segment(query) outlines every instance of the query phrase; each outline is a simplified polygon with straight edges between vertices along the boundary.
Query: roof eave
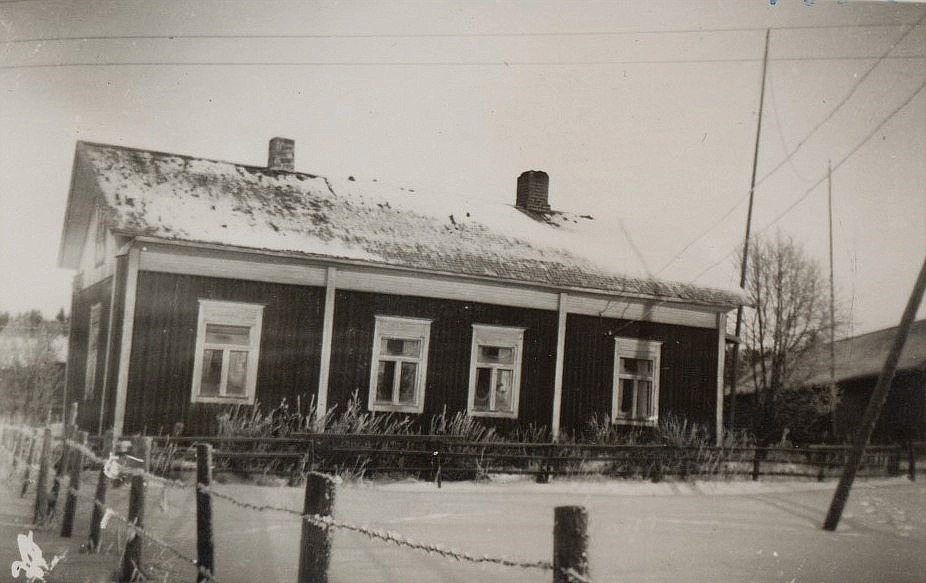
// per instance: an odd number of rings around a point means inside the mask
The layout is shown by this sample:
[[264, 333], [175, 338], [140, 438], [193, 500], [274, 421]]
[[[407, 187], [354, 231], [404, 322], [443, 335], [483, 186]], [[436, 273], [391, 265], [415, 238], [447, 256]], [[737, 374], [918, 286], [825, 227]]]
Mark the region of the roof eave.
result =
[[406, 272], [459, 278], [475, 281], [487, 281], [519, 286], [527, 286], [556, 292], [583, 293], [611, 297], [617, 297], [649, 302], [666, 303], [719, 313], [725, 313], [739, 306], [731, 302], [719, 302], [712, 303], [690, 299], [619, 292], [612, 290], [571, 286], [560, 286], [544, 282], [521, 280], [410, 267], [381, 262], [302, 252], [270, 250], [208, 242], [168, 239], [123, 229], [111, 229], [112, 234], [132, 237], [136, 242], [198, 248], [214, 250], [228, 250], [236, 252], [296, 259], [315, 259], [331, 264], [370, 267]]

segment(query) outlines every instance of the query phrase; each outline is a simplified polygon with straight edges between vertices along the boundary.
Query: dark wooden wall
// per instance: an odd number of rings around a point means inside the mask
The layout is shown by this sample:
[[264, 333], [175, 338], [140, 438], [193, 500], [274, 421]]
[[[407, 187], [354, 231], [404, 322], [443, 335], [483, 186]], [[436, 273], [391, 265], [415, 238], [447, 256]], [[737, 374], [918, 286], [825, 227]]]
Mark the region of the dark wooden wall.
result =
[[593, 416], [603, 414], [610, 415], [612, 402], [615, 336], [662, 341], [659, 399], [659, 417], [675, 414], [713, 429], [716, 424], [715, 413], [717, 385], [717, 330], [647, 322], [640, 322], [600, 317], [570, 314], [567, 323], [564, 369], [562, 430], [581, 432]]
[[[108, 278], [75, 293], [72, 298], [70, 329], [68, 343], [66, 400], [68, 404], [78, 401], [78, 425], [84, 429], [96, 434], [98, 427], [104, 378], [111, 295], [113, 279]], [[97, 303], [101, 303], [100, 324], [100, 335], [98, 339], [97, 365], [93, 395], [92, 399], [84, 399], [89, 325], [91, 307]]]
[[[926, 439], [926, 371], [907, 371], [897, 372], [872, 437], [872, 442], [889, 444], [911, 439], [916, 440]], [[841, 394], [837, 409], [837, 432], [842, 440], [847, 441], [852, 439], [870, 399], [877, 380], [876, 375], [839, 383]]]
[[335, 313], [335, 333], [333, 342], [329, 406], [337, 405], [342, 409], [355, 390], [365, 407], [368, 400], [375, 315], [386, 315], [432, 319], [423, 417], [422, 422], [425, 426], [431, 416], [440, 414], [446, 404], [448, 413], [466, 412], [473, 323], [525, 328], [518, 420], [479, 418], [482, 423], [506, 431], [519, 424], [525, 426], [530, 423], [550, 427], [555, 361], [557, 316], [556, 312], [507, 307], [480, 303], [346, 291], [336, 293]]
[[305, 400], [317, 391], [324, 295], [324, 289], [280, 284], [147, 272], [139, 272], [124, 434], [142, 431], [150, 433], [171, 432], [176, 422], [184, 423], [186, 433], [207, 433], [216, 431], [216, 414], [228, 406], [190, 403], [199, 298], [265, 304], [256, 394], [259, 401], [270, 408], [277, 405], [285, 398], [292, 403], [297, 397]]

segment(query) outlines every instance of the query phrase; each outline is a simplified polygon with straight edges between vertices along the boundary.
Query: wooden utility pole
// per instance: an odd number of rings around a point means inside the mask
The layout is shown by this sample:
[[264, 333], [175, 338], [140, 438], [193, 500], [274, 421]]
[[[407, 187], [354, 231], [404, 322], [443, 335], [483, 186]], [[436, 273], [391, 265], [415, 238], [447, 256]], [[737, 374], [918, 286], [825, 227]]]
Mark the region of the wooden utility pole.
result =
[[926, 258], [922, 266], [899, 325], [892, 345], [855, 437], [854, 444], [836, 490], [823, 527], [826, 530], [833, 531], [837, 527], [847, 500], [862, 457], [889, 392], [899, 359], [914, 319], [926, 289]]
[[832, 190], [832, 170], [831, 161], [828, 161], [828, 213], [829, 235], [829, 277], [830, 299], [830, 394], [832, 406], [831, 419], [831, 428], [834, 436], [836, 432], [836, 402], [837, 396], [836, 373], [835, 340], [835, 302], [834, 279], [834, 244], [833, 221]]
[[[740, 283], [740, 289], [745, 289], [746, 284], [749, 249], [756, 182], [757, 164], [760, 144], [768, 59], [770, 29], [766, 29], [765, 43], [759, 100], [757, 127], [752, 168], [746, 226], [741, 264]], [[735, 336], [738, 340], [733, 349], [730, 405], [729, 426], [735, 429], [735, 419], [738, 375], [739, 355], [740, 350], [739, 339], [741, 334], [743, 314], [743, 306], [738, 306], [735, 327]]]

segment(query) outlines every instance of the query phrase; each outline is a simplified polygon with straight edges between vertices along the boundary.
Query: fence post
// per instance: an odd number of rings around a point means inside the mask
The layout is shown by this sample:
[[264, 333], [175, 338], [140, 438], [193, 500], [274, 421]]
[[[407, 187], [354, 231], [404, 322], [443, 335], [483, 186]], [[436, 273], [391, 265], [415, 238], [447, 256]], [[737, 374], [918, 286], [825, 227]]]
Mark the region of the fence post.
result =
[[212, 446], [208, 444], [198, 444], [196, 448], [197, 454], [197, 490], [196, 494], [197, 506], [197, 563], [200, 570], [196, 580], [200, 583], [210, 580], [209, 575], [214, 575], [214, 552], [213, 529], [211, 497], [209, 493], [200, 489], [200, 486], [211, 487], [212, 477]]
[[761, 473], [761, 464], [762, 460], [766, 457], [766, 448], [762, 446], [756, 446], [753, 464], [752, 479], [754, 481], [758, 481]]
[[[136, 570], [139, 574], [143, 573], [142, 552], [142, 538], [136, 531], [127, 542], [122, 559], [120, 581], [126, 582], [132, 581]], [[130, 523], [139, 528], [144, 528], [145, 500], [145, 491], [146, 487], [144, 475], [137, 474], [132, 477], [130, 494], [128, 519]], [[142, 437], [135, 440], [133, 451], [143, 462], [142, 470], [147, 471], [150, 463], [150, 447], [153, 440], [149, 437]]]
[[12, 460], [11, 464], [12, 472], [15, 472], [18, 466], [19, 458], [19, 454], [24, 436], [24, 434], [17, 429], [13, 431], [12, 444]]
[[[298, 583], [327, 583], [331, 551], [331, 539], [329, 527], [319, 525], [304, 519], [302, 526], [302, 536], [299, 561]], [[336, 489], [336, 483], [332, 477], [318, 472], [311, 472], [307, 475], [304, 506], [304, 514], [330, 517], [333, 513]]]
[[554, 508], [554, 538], [553, 579], [554, 583], [570, 583], [574, 580], [569, 574], [573, 573], [582, 576], [588, 576], [588, 515], [584, 506], [559, 506]]
[[908, 478], [912, 481], [916, 481], [916, 453], [913, 441], [911, 440], [907, 442], [908, 470]]
[[23, 480], [23, 483], [20, 494], [20, 498], [24, 498], [28, 490], [28, 486], [30, 481], [30, 475], [32, 470], [32, 466], [34, 462], [35, 450], [37, 439], [36, 430], [32, 430], [30, 436], [30, 442], [29, 453], [26, 459], [26, 467]]
[[[82, 451], [75, 449], [72, 455], [70, 476], [62, 520], [61, 537], [72, 537], [73, 526], [76, 510], [77, 496], [77, 492], [80, 488], [81, 472], [84, 461], [84, 455]], [[88, 432], [84, 431], [79, 431], [78, 436], [78, 443], [86, 447], [88, 440]]]
[[108, 487], [108, 479], [104, 472], [102, 466], [99, 471], [95, 494], [95, 500], [91, 517], [89, 538], [88, 543], [89, 551], [94, 553], [99, 551], [101, 538], [101, 524], [104, 514], [103, 506], [105, 505]]
[[65, 422], [63, 430], [62, 450], [51, 491], [48, 500], [48, 516], [54, 516], [57, 508], [57, 503], [60, 493], [60, 487], [66, 473], [67, 473], [70, 460], [70, 453], [69, 440], [71, 440], [76, 436], [78, 409], [78, 401], [71, 404], [68, 418]]
[[38, 476], [36, 482], [36, 496], [35, 500], [33, 521], [36, 525], [45, 520], [48, 501], [48, 485], [49, 463], [50, 451], [52, 439], [51, 429], [47, 424], [44, 429], [42, 447], [40, 456]]

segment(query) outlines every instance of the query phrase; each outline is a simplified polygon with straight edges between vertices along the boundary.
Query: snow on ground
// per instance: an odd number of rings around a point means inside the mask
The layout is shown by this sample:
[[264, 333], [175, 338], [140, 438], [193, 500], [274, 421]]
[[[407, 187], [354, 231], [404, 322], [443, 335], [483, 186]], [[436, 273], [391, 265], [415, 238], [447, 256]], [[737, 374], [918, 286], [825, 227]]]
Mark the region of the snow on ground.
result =
[[[590, 515], [590, 564], [595, 582], [688, 582], [743, 581], [792, 583], [847, 582], [921, 582], [926, 568], [926, 483], [910, 483], [904, 478], [857, 481], [840, 527], [834, 534], [820, 529], [835, 486], [835, 482], [697, 482], [691, 483], [596, 480], [555, 482], [543, 485], [512, 477], [487, 483], [449, 482], [441, 490], [429, 483], [411, 481], [346, 483], [337, 490], [335, 517], [341, 520], [393, 531], [420, 542], [438, 544], [467, 552], [531, 561], [551, 559], [553, 507], [568, 504], [585, 505]], [[358, 534], [336, 530], [331, 570], [332, 582], [547, 582], [552, 578], [547, 571], [461, 563], [375, 541]], [[248, 511], [214, 499], [217, 578], [220, 582], [295, 581], [301, 527], [298, 518], [281, 513]], [[146, 528], [191, 556], [195, 553], [195, 497], [192, 489], [163, 491], [157, 486], [149, 487]], [[299, 488], [265, 487], [230, 483], [217, 485], [217, 490], [243, 501], [302, 509], [303, 490]], [[127, 487], [112, 489], [108, 504], [123, 512], [127, 506]], [[84, 533], [89, 520], [89, 504], [79, 508], [78, 532]], [[67, 581], [67, 563], [62, 564], [52, 580]], [[179, 570], [182, 580], [189, 580], [194, 572], [188, 566]], [[118, 532], [113, 521], [106, 531], [111, 541]]]

